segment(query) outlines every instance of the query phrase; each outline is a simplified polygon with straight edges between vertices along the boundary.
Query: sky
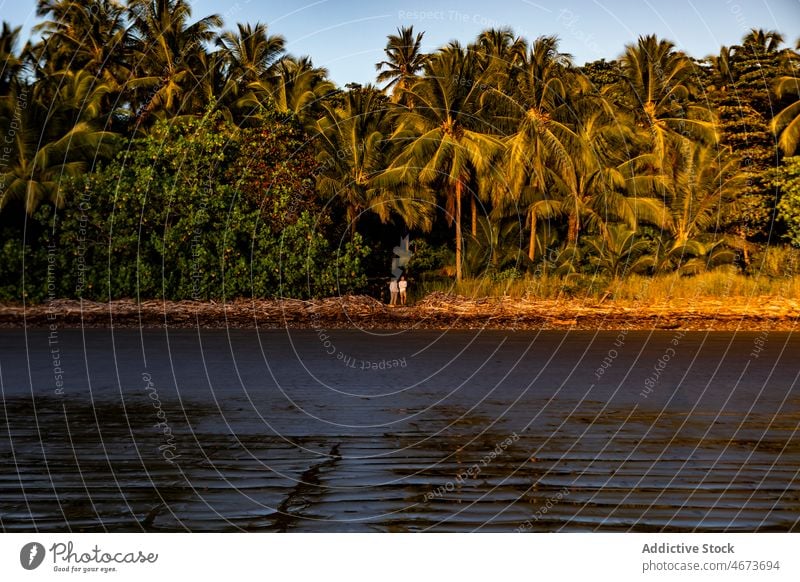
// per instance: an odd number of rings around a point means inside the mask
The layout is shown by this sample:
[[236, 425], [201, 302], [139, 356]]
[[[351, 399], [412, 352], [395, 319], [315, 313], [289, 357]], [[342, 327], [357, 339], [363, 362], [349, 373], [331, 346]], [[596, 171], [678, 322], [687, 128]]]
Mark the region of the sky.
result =
[[[284, 35], [291, 54], [311, 56], [315, 64], [327, 68], [332, 79], [340, 85], [350, 82], [375, 83], [375, 63], [383, 59], [387, 36], [401, 26], [413, 25], [416, 31], [425, 31], [423, 49], [430, 52], [454, 39], [469, 43], [485, 28], [510, 26], [516, 33], [530, 40], [542, 35], [558, 34], [561, 51], [572, 54], [577, 65], [602, 58], [611, 59], [618, 57], [626, 45], [641, 35], [654, 33], [673, 41], [678, 48], [698, 58], [718, 53], [721, 45], [737, 44], [750, 28], [762, 28], [782, 32], [788, 43], [794, 46], [800, 36], [800, 0], [668, 0], [657, 3], [651, 0], [505, 0], [281, 0], [190, 0], [194, 19], [216, 13], [223, 17], [227, 28], [234, 28], [237, 22], [267, 22], [271, 33]], [[28, 30], [36, 21], [34, 0], [0, 0], [0, 18]]]

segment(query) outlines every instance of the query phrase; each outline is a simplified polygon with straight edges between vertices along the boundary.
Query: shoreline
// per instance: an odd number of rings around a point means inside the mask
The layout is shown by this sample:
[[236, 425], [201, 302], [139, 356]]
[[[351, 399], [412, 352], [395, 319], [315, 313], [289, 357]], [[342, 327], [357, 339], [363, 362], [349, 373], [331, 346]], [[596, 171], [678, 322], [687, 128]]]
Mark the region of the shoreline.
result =
[[630, 301], [565, 299], [561, 300], [533, 300], [499, 297], [475, 299], [437, 293], [433, 293], [407, 307], [392, 307], [367, 296], [347, 296], [316, 300], [255, 300], [239, 299], [229, 302], [200, 301], [117, 300], [107, 303], [73, 300], [57, 300], [39, 305], [0, 304], [0, 328], [48, 328], [52, 325], [62, 328], [147, 328], [337, 329], [400, 329], [605, 330], [768, 331], [796, 331], [800, 318], [800, 302], [776, 297], [758, 297], [679, 299], [657, 304], [642, 304]]

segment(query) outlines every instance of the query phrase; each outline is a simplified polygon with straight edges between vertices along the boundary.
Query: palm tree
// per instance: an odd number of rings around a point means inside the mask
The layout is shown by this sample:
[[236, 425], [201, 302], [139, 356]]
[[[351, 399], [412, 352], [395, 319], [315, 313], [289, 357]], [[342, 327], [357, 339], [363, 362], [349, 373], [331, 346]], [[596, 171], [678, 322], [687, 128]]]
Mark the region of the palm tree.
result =
[[31, 215], [42, 202], [49, 202], [61, 208], [64, 202], [60, 189], [61, 179], [85, 172], [89, 161], [110, 154], [114, 134], [100, 130], [103, 122], [97, 123], [102, 109], [102, 99], [110, 87], [97, 83], [93, 75], [87, 71], [66, 71], [52, 79], [50, 83], [40, 81], [32, 86], [14, 87], [9, 95], [0, 102], [0, 127], [9, 127], [13, 119], [17, 127], [15, 131], [6, 133], [12, 140], [5, 145], [10, 149], [10, 162], [2, 167], [0, 175], [0, 210], [15, 200], [23, 202], [27, 213]]
[[241, 112], [237, 106], [239, 87], [235, 79], [229, 75], [229, 60], [222, 49], [210, 52], [202, 51], [196, 53], [192, 70], [192, 81], [188, 84], [182, 101], [181, 110], [189, 116], [197, 116], [207, 114], [213, 110], [220, 111], [226, 120], [241, 124], [246, 115], [238, 116]]
[[204, 44], [212, 41], [214, 37], [214, 28], [222, 26], [222, 19], [217, 15], [208, 16], [190, 24], [191, 8], [187, 0], [130, 0], [128, 14], [132, 27], [134, 70], [134, 77], [129, 84], [132, 88], [144, 90], [144, 94], [137, 95], [137, 117], [141, 119], [151, 114], [168, 118], [184, 113], [194, 113], [183, 105], [191, 99], [191, 94], [204, 80], [197, 77], [195, 70], [202, 69], [201, 54], [205, 53]]
[[724, 239], [712, 239], [708, 241], [702, 241], [695, 239], [686, 240], [683, 244], [677, 243], [673, 235], [666, 230], [654, 239], [648, 251], [639, 256], [633, 264], [634, 272], [646, 271], [654, 276], [672, 272], [676, 272], [682, 275], [690, 275], [724, 265], [729, 265], [735, 262], [736, 254], [730, 247]]
[[462, 281], [462, 240], [461, 223], [463, 194], [469, 183], [477, 175], [488, 173], [502, 143], [489, 132], [489, 127], [476, 114], [479, 109], [480, 88], [476, 80], [478, 71], [473, 53], [453, 44], [449, 48], [434, 55], [425, 64], [425, 75], [417, 79], [404, 93], [416, 106], [402, 110], [398, 129], [394, 137], [402, 146], [402, 152], [389, 167], [384, 178], [390, 182], [411, 182], [415, 180], [421, 185], [442, 189], [450, 224], [455, 223], [456, 279]]
[[42, 33], [43, 39], [36, 51], [40, 58], [47, 59], [50, 71], [71, 70], [87, 70], [99, 77], [101, 81], [118, 89], [129, 78], [130, 70], [128, 63], [129, 35], [124, 19], [125, 12], [123, 7], [113, 0], [92, 0], [88, 1], [66, 0], [38, 0], [37, 15], [48, 19], [34, 27], [34, 31]]
[[617, 223], [608, 225], [605, 235], [601, 236], [586, 237], [590, 263], [596, 267], [599, 271], [608, 273], [615, 282], [630, 273], [642, 272], [650, 266], [650, 260], [646, 254], [651, 246], [650, 241], [644, 239], [640, 233], [627, 227], [626, 225]]
[[257, 23], [253, 26], [241, 23], [237, 25], [238, 32], [226, 31], [219, 36], [216, 42], [225, 55], [228, 66], [228, 74], [235, 80], [237, 84], [244, 87], [253, 82], [270, 79], [274, 74], [274, 69], [285, 53], [285, 40], [283, 36], [268, 34], [268, 25]]
[[11, 28], [9, 24], [4, 21], [0, 33], [0, 96], [6, 95], [10, 89], [12, 84], [16, 79], [18, 74], [22, 68], [22, 60], [16, 52], [16, 45], [21, 27]]
[[727, 88], [735, 82], [736, 67], [734, 65], [735, 52], [732, 47], [722, 46], [717, 56], [711, 56], [706, 59], [710, 67], [711, 84], [716, 89], [724, 92]]
[[516, 217], [509, 217], [498, 220], [492, 220], [488, 217], [480, 217], [478, 233], [473, 244], [468, 246], [466, 254], [466, 263], [471, 274], [476, 275], [482, 270], [487, 274], [496, 274], [506, 268], [516, 268], [524, 261], [525, 256], [520, 247], [523, 226]]
[[327, 69], [315, 67], [309, 57], [298, 58], [287, 56], [280, 60], [274, 68], [274, 77], [255, 81], [248, 85], [249, 92], [239, 101], [238, 106], [256, 108], [274, 106], [279, 112], [294, 114], [307, 126], [312, 126], [318, 117], [318, 113], [322, 111], [322, 100], [336, 91], [336, 86], [327, 79]]
[[[499, 124], [513, 129], [506, 143], [504, 170], [507, 183], [497, 183], [494, 193], [494, 205], [501, 210], [510, 205], [518, 205], [526, 209], [530, 223], [529, 258], [534, 261], [536, 255], [537, 221], [541, 219], [551, 219], [562, 215], [563, 206], [545, 193], [546, 164], [552, 161], [557, 164], [569, 156], [563, 141], [572, 131], [569, 126], [559, 120], [558, 113], [567, 108], [568, 86], [578, 80], [571, 72], [571, 56], [558, 51], [558, 39], [554, 36], [537, 38], [527, 54], [516, 41], [512, 44], [509, 38], [495, 34], [481, 39], [484, 43], [496, 46], [504, 40], [508, 47], [506, 54], [517, 61], [519, 65], [513, 84], [494, 86], [486, 95], [484, 103], [494, 102], [502, 113]], [[493, 75], [508, 79], [508, 73], [498, 71]]]
[[775, 92], [780, 99], [788, 95], [796, 95], [796, 99], [780, 111], [772, 120], [770, 126], [772, 130], [778, 138], [778, 144], [786, 157], [794, 154], [800, 142], [800, 77], [787, 77], [779, 78], [776, 84]]
[[[483, 102], [498, 101], [499, 106], [508, 112], [507, 116], [514, 129], [506, 143], [504, 170], [507, 181], [495, 191], [495, 204], [499, 206], [520, 200], [525, 187], [543, 190], [546, 171], [545, 165], [549, 162], [561, 165], [571, 156], [563, 142], [568, 136], [574, 135], [569, 126], [559, 119], [558, 115], [567, 105], [568, 84], [576, 78], [570, 73], [571, 56], [558, 52], [558, 39], [552, 36], [538, 38], [533, 44], [529, 53], [524, 56], [513, 92], [494, 88], [485, 94]], [[509, 200], [502, 201], [507, 195]], [[536, 219], [531, 215], [532, 223]]]
[[[800, 55], [793, 51], [787, 49], [783, 65], [785, 73], [774, 82], [774, 92], [780, 100], [790, 96], [795, 98], [790, 102], [772, 119], [770, 127], [775, 135], [779, 138], [778, 144], [786, 157], [794, 154], [800, 141]], [[797, 47], [800, 48], [800, 40]]]
[[734, 212], [741, 189], [746, 181], [739, 167], [739, 160], [734, 156], [725, 154], [724, 150], [719, 150], [696, 142], [681, 149], [678, 167], [673, 182], [669, 184], [667, 197], [670, 216], [668, 228], [674, 239], [674, 245], [680, 247], [692, 240], [700, 240], [711, 230], [712, 234], [718, 232], [725, 220], [726, 214]]
[[777, 52], [780, 46], [784, 41], [783, 35], [776, 31], [768, 31], [752, 28], [744, 37], [742, 41], [742, 47], [757, 56], [762, 57], [768, 54]]
[[637, 125], [649, 132], [655, 152], [660, 160], [667, 166], [669, 153], [683, 139], [703, 140], [709, 143], [716, 141], [715, 122], [709, 110], [693, 103], [690, 99], [698, 89], [698, 73], [693, 62], [683, 53], [675, 50], [672, 42], [651, 36], [639, 37], [637, 45], [628, 45], [620, 60], [623, 73], [617, 92], [618, 102], [632, 114]]
[[541, 248], [539, 241], [539, 226], [541, 220], [550, 221], [563, 217], [565, 207], [560, 200], [555, 199], [543, 189], [536, 186], [528, 186], [523, 189], [523, 193], [519, 200], [520, 206], [527, 214], [527, 219], [529, 226], [528, 257], [531, 261], [535, 261], [537, 253], [537, 247]]
[[662, 226], [667, 218], [663, 203], [655, 196], [664, 189], [664, 178], [653, 170], [657, 163], [654, 156], [646, 153], [636, 154], [636, 136], [625, 123], [619, 123], [616, 112], [604, 109], [602, 100], [598, 105], [597, 97], [591, 96], [575, 102], [573, 112], [573, 128], [563, 141], [564, 150], [568, 155], [557, 162], [549, 162], [545, 171], [545, 186], [555, 199], [550, 205], [552, 216], [560, 213], [568, 218], [567, 246], [577, 246], [580, 233], [584, 227], [604, 233], [609, 221], [623, 221], [632, 229], [637, 228], [639, 220]]
[[427, 55], [423, 54], [421, 49], [424, 32], [414, 35], [413, 26], [399, 28], [396, 34], [389, 35], [387, 44], [384, 51], [388, 59], [376, 64], [376, 69], [379, 73], [377, 77], [378, 83], [388, 82], [383, 91], [393, 89], [393, 97], [396, 101], [401, 98], [405, 91], [412, 85], [425, 63]]
[[415, 196], [396, 195], [394, 190], [377, 186], [375, 179], [387, 165], [389, 122], [390, 110], [385, 102], [386, 98], [375, 88], [368, 86], [363, 88], [350, 90], [345, 94], [343, 107], [339, 108], [331, 104], [325, 104], [325, 116], [317, 122], [315, 133], [318, 139], [319, 154], [318, 158], [322, 171], [317, 178], [318, 189], [321, 195], [338, 198], [345, 207], [351, 235], [354, 236], [360, 216], [366, 211], [376, 213], [382, 222], [387, 223], [393, 213], [399, 215], [409, 228], [420, 227], [426, 229], [430, 227], [429, 206]]
[[477, 52], [480, 66], [487, 78], [494, 78], [500, 86], [508, 85], [508, 81], [515, 66], [521, 64], [525, 61], [527, 46], [526, 42], [520, 37], [516, 37], [510, 28], [484, 30], [479, 36], [476, 43], [471, 48]]
[[[511, 94], [518, 86], [516, 81], [520, 64], [524, 62], [528, 45], [522, 38], [516, 37], [510, 28], [487, 29], [478, 36], [477, 41], [468, 47], [477, 65], [476, 81], [484, 94], [489, 88], [503, 95]], [[486, 207], [498, 190], [507, 191], [504, 179], [499, 185], [496, 181], [498, 172], [493, 171], [487, 174], [476, 175], [477, 182], [470, 192], [471, 233], [474, 240], [478, 234], [478, 201]], [[491, 125], [491, 131], [501, 137], [517, 129], [513, 111], [509, 112], [507, 103], [499, 98], [482, 100], [480, 113], [485, 121]], [[496, 212], [490, 215], [496, 217]]]
[[623, 112], [615, 111], [602, 96], [591, 95], [586, 79], [572, 70], [570, 56], [559, 52], [557, 37], [541, 37], [534, 42], [522, 65], [522, 72], [516, 80], [517, 91], [510, 95], [494, 90], [488, 94], [507, 102], [518, 129], [508, 138], [505, 164], [508, 186], [498, 190], [495, 203], [499, 206], [517, 205], [526, 209], [530, 225], [529, 258], [536, 258], [537, 220], [567, 217], [567, 246], [576, 246], [584, 223], [599, 230], [608, 219], [623, 220], [634, 226], [637, 219], [657, 220], [662, 211], [652, 195], [656, 181], [646, 169], [648, 160], [634, 149], [635, 135], [626, 129], [627, 123]]

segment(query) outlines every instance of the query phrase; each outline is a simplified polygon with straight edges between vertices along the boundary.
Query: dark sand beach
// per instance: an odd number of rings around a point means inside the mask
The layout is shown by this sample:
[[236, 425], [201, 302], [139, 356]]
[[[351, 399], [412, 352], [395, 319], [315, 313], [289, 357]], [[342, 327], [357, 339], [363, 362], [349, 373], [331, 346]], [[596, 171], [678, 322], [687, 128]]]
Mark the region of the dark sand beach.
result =
[[3, 409], [0, 419], [0, 524], [4, 531], [768, 531], [800, 531], [800, 393], [798, 387], [800, 335], [782, 332], [600, 331], [339, 330], [323, 327], [303, 330], [111, 329], [0, 330], [0, 381]]

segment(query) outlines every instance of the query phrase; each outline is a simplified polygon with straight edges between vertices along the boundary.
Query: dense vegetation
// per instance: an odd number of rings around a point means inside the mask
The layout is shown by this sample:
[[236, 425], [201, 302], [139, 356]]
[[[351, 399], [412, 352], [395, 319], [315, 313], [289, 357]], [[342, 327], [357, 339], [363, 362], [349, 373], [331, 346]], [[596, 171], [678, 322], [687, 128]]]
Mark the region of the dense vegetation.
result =
[[317, 296], [366, 290], [369, 280], [386, 276], [398, 236], [411, 230], [415, 253], [408, 267], [413, 276], [539, 281], [554, 275], [574, 286], [661, 276], [691, 276], [716, 268], [753, 274], [795, 275], [796, 254], [780, 245], [800, 245], [800, 56], [776, 31], [752, 30], [739, 44], [699, 61], [683, 53], [667, 40], [643, 35], [616, 59], [577, 66], [550, 36], [527, 41], [506, 30], [486, 30], [468, 47], [454, 41], [432, 54], [422, 54], [422, 34], [405, 27], [388, 37], [386, 60], [376, 65], [378, 87], [352, 84], [338, 89], [310, 59], [286, 55], [284, 39], [260, 24], [240, 24], [228, 31], [217, 15], [194, 20], [187, 0], [38, 0], [37, 40], [20, 46], [19, 29], [3, 23], [0, 44], [0, 298], [41, 300], [56, 297], [201, 299], [244, 296]]

